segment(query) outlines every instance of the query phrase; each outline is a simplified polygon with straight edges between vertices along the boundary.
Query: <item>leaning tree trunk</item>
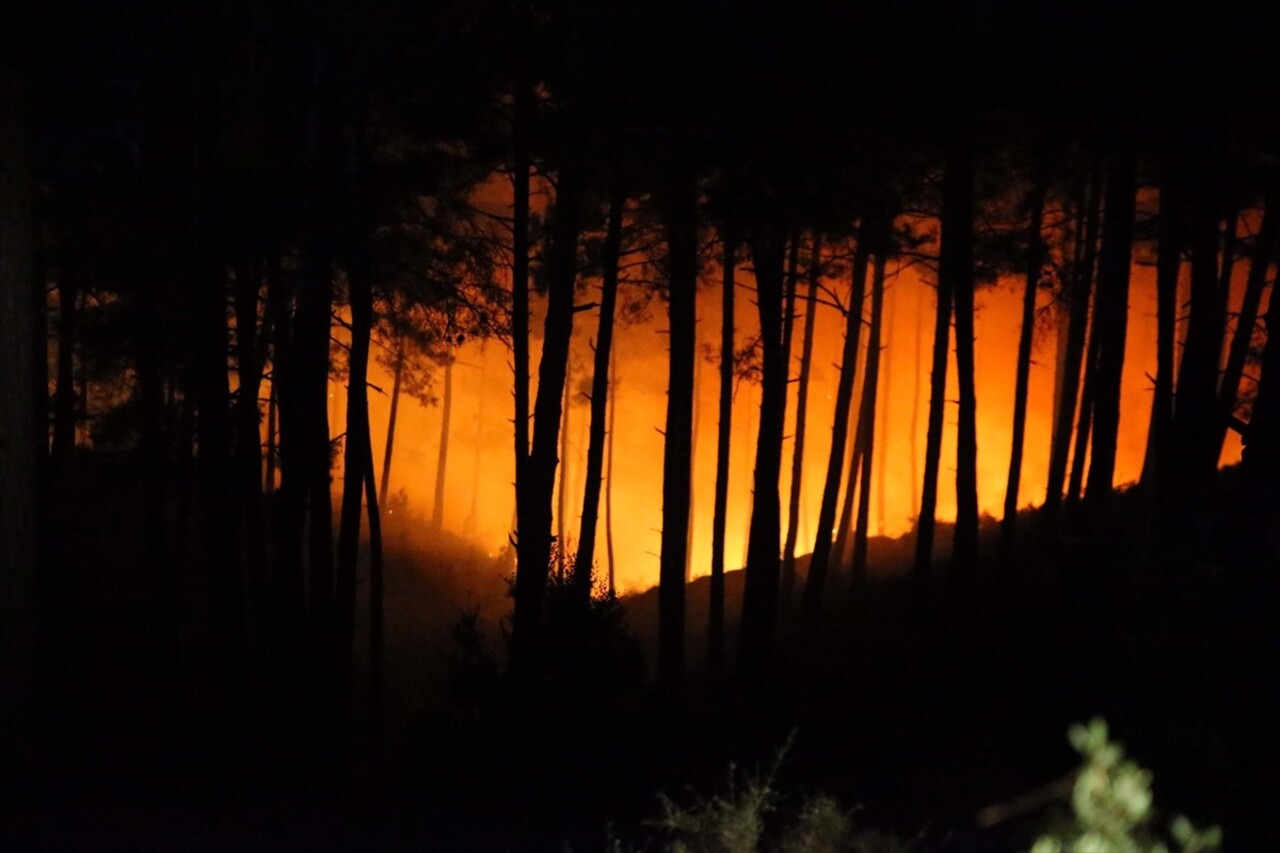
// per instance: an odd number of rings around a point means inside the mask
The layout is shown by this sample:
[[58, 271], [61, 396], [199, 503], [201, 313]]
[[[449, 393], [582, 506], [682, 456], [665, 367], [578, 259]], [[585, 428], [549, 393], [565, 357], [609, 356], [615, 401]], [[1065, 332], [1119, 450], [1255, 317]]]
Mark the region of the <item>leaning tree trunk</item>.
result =
[[[883, 242], [876, 250], [873, 278], [871, 320], [866, 369], [864, 400], [868, 402], [860, 416], [858, 430], [864, 433], [857, 514], [855, 526], [851, 575], [851, 589], [856, 594], [865, 589], [868, 545], [868, 528], [876, 415], [876, 400], [878, 385], [886, 260]], [[885, 241], [887, 236], [880, 234], [880, 240]]]
[[[927, 423], [924, 475], [921, 493], [921, 506], [917, 522], [913, 577], [916, 584], [921, 585], [925, 582], [931, 568], [936, 522], [935, 518], [945, 403], [946, 378], [954, 286], [954, 275], [943, 273], [940, 268], [937, 281], [937, 297], [931, 370], [930, 401]], [[944, 228], [942, 240], [949, 239]]]
[[405, 356], [402, 340], [397, 335], [395, 358], [393, 369], [393, 380], [381, 478], [378, 493], [385, 499], [388, 493], [393, 457], [393, 451], [398, 412], [398, 406], [401, 390]]
[[977, 488], [977, 455], [974, 330], [973, 218], [974, 214], [972, 154], [963, 142], [954, 153], [947, 169], [943, 201], [941, 249], [939, 277], [950, 275], [954, 280], [953, 293], [955, 314], [956, 360], [959, 393], [957, 439], [956, 484], [957, 517], [954, 532], [952, 570], [958, 578], [972, 577], [977, 568], [979, 522]]
[[453, 373], [454, 355], [451, 341], [446, 348], [440, 438], [439, 438], [433, 502], [432, 528], [439, 533], [443, 528], [445, 497], [449, 443], [451, 427], [453, 388]]
[[606, 435], [607, 406], [611, 404], [609, 383], [612, 345], [617, 296], [625, 194], [616, 183], [610, 197], [609, 218], [602, 254], [602, 294], [593, 366], [588, 445], [580, 534], [575, 564], [575, 579], [581, 604], [588, 604], [591, 597]]
[[1012, 444], [1001, 528], [1001, 561], [1007, 564], [1011, 560], [1018, 512], [1018, 501], [1026, 425], [1026, 414], [1037, 294], [1043, 260], [1042, 228], [1044, 203], [1047, 190], [1046, 178], [1041, 171], [1032, 195], [1028, 239], [1028, 250], [1021, 330], [1018, 349]]
[[666, 690], [677, 690], [683, 679], [685, 648], [685, 575], [692, 476], [692, 429], [696, 343], [697, 246], [696, 189], [693, 170], [682, 163], [673, 179], [667, 214], [667, 230], [669, 278], [669, 338], [670, 344], [668, 400], [664, 434], [662, 529], [660, 555], [658, 681]]
[[1099, 264], [1098, 296], [1094, 313], [1094, 330], [1098, 343], [1093, 406], [1093, 437], [1085, 499], [1091, 511], [1101, 511], [1109, 504], [1114, 478], [1125, 344], [1135, 205], [1135, 155], [1128, 142], [1121, 140], [1112, 162], [1106, 194], [1106, 211]]
[[1227, 428], [1235, 413], [1240, 383], [1257, 323], [1262, 294], [1265, 289], [1268, 268], [1276, 252], [1276, 241], [1280, 216], [1275, 210], [1276, 197], [1273, 193], [1268, 195], [1259, 231], [1256, 237], [1249, 274], [1219, 391], [1218, 400], [1220, 422], [1214, 444], [1220, 456]]
[[1085, 221], [1079, 226], [1084, 231], [1077, 239], [1083, 241], [1083, 250], [1077, 253], [1080, 259], [1072, 273], [1066, 348], [1063, 360], [1063, 374], [1055, 407], [1056, 414], [1051, 438], [1050, 461], [1044, 506], [1046, 519], [1056, 519], [1061, 505], [1075, 418], [1077, 401], [1080, 396], [1080, 381], [1085, 344], [1089, 323], [1089, 306], [1095, 263], [1103, 171], [1095, 167], [1090, 182], [1087, 198], [1079, 214]]
[[735, 242], [725, 233], [722, 260], [721, 340], [720, 345], [717, 451], [717, 462], [714, 500], [708, 631], [708, 668], [713, 679], [718, 679], [723, 675], [725, 659], [725, 628], [724, 624], [725, 602], [725, 536], [730, 465], [735, 339], [734, 313], [735, 309]]
[[783, 553], [781, 602], [785, 611], [790, 611], [793, 605], [795, 582], [795, 563], [800, 511], [808, 392], [812, 360], [820, 259], [821, 236], [814, 232], [808, 274], [808, 285], [805, 304], [805, 316], [793, 447], [787, 533]]
[[[544, 341], [539, 364], [539, 380], [534, 409], [533, 441], [517, 493], [517, 567], [511, 643], [511, 665], [513, 678], [524, 688], [531, 688], [540, 668], [543, 604], [552, 551], [553, 505], [558, 460], [557, 448], [573, 323], [577, 251], [582, 205], [580, 177], [572, 161], [560, 174], [548, 260], [548, 299], [544, 324]], [[517, 369], [517, 385], [522, 383]]]
[[811, 620], [820, 610], [831, 558], [833, 529], [845, 458], [862, 324], [862, 314], [869, 253], [866, 239], [860, 240], [854, 258], [850, 290], [850, 302], [846, 317], [845, 338], [836, 394], [831, 443], [814, 544], [802, 602], [802, 611], [806, 620]]
[[763, 361], [762, 368], [760, 418], [753, 478], [754, 486], [738, 650], [738, 670], [747, 683], [758, 683], [768, 672], [776, 621], [780, 567], [780, 506], [779, 485], [787, 390], [787, 354], [783, 348], [783, 235], [780, 228], [767, 228], [754, 235], [751, 244], [757, 283], [757, 305], [760, 322]]

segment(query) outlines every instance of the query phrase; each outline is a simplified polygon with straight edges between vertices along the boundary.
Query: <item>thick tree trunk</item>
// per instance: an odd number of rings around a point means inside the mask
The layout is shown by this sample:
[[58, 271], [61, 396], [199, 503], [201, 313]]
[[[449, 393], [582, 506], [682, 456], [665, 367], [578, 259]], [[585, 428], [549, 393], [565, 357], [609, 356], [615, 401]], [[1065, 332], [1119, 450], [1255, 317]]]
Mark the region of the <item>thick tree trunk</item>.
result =
[[518, 557], [511, 648], [512, 675], [523, 688], [531, 687], [539, 672], [544, 598], [552, 550], [553, 500], [556, 480], [557, 448], [573, 323], [577, 249], [582, 205], [580, 179], [572, 162], [560, 174], [548, 259], [548, 296], [537, 394], [534, 410], [533, 442], [517, 492]]
[[783, 234], [780, 228], [756, 233], [751, 241], [757, 284], [757, 300], [763, 355], [760, 416], [753, 480], [754, 486], [739, 641], [738, 670], [747, 683], [758, 683], [768, 673], [776, 621], [780, 565], [780, 504], [779, 485], [787, 390], [787, 354], [783, 348]]
[[1135, 201], [1135, 155], [1127, 142], [1121, 141], [1113, 159], [1106, 194], [1106, 211], [1099, 264], [1098, 298], [1094, 313], [1094, 333], [1097, 337], [1098, 346], [1093, 405], [1093, 439], [1085, 498], [1091, 510], [1102, 510], [1109, 503], [1113, 486], [1120, 407], [1121, 378], [1124, 360]]
[[1087, 199], [1082, 205], [1078, 240], [1083, 243], [1082, 251], [1077, 253], [1080, 259], [1073, 270], [1069, 300], [1069, 317], [1060, 394], [1055, 406], [1056, 413], [1051, 440], [1050, 461], [1044, 507], [1046, 519], [1056, 519], [1061, 505], [1076, 412], [1076, 404], [1080, 394], [1080, 380], [1086, 337], [1089, 325], [1089, 307], [1096, 257], [1097, 235], [1099, 226], [1103, 171], [1095, 167], [1090, 181]]
[[1253, 336], [1256, 329], [1261, 298], [1265, 289], [1268, 269], [1276, 253], [1276, 241], [1280, 216], [1275, 210], [1276, 198], [1274, 193], [1268, 195], [1259, 231], [1256, 238], [1249, 274], [1218, 395], [1220, 420], [1214, 445], [1219, 457], [1229, 423], [1236, 410], [1239, 387]]
[[[886, 266], [884, 242], [876, 248], [873, 277], [871, 320], [867, 357], [864, 400], [868, 402], [860, 415], [859, 430], [864, 433], [859, 489], [859, 501], [854, 535], [851, 578], [852, 591], [856, 594], [865, 589], [868, 545], [868, 528], [876, 414], [885, 272]], [[880, 235], [881, 242], [886, 236]]]
[[1043, 175], [1039, 175], [1032, 196], [1028, 233], [1028, 252], [1021, 328], [1017, 359], [1012, 444], [1001, 528], [1001, 560], [1006, 564], [1011, 560], [1017, 522], [1018, 502], [1026, 426], [1026, 417], [1037, 292], [1043, 263], [1043, 247], [1041, 233], [1047, 184]]
[[805, 306], [805, 316], [798, 390], [788, 509], [788, 526], [783, 555], [781, 600], [784, 611], [790, 612], [793, 606], [795, 583], [795, 563], [801, 501], [808, 391], [812, 360], [820, 259], [821, 236], [815, 232], [810, 258]]
[[830, 448], [813, 550], [802, 603], [802, 611], [806, 620], [812, 619], [821, 609], [824, 589], [831, 562], [833, 528], [844, 467], [862, 325], [862, 315], [869, 254], [867, 240], [859, 240], [853, 264], [843, 352], [837, 387]]
[[669, 281], [669, 348], [668, 401], [664, 434], [662, 527], [660, 559], [658, 681], [668, 691], [678, 690], [683, 680], [685, 649], [685, 574], [692, 475], [692, 428], [696, 350], [697, 220], [695, 175], [690, 167], [681, 163], [673, 175], [667, 213], [667, 230]]
[[432, 528], [438, 532], [443, 529], [446, 481], [452, 410], [453, 386], [453, 369], [454, 355], [451, 343], [446, 348], [443, 397], [442, 401], [440, 437], [439, 437], [433, 501]]
[[977, 449], [974, 344], [973, 199], [973, 175], [972, 154], [962, 142], [956, 149], [948, 166], [944, 192], [942, 222], [942, 240], [939, 276], [949, 275], [953, 278], [955, 318], [956, 360], [959, 393], [957, 439], [956, 484], [957, 517], [954, 533], [952, 568], [958, 578], [971, 577], [977, 570], [979, 524], [977, 486]]
[[[625, 195], [620, 186], [615, 185], [610, 198], [609, 219], [602, 252], [602, 295], [594, 357], [590, 410], [589, 434], [580, 535], [575, 565], [575, 578], [581, 602], [589, 603], [595, 570], [594, 565], [606, 435], [607, 407], [612, 404], [609, 383], [613, 334], [617, 295]], [[608, 438], [612, 447], [612, 435]]]
[[716, 480], [714, 497], [708, 633], [708, 668], [713, 679], [720, 679], [725, 669], [725, 537], [730, 464], [735, 343], [735, 242], [725, 233], [722, 260], [722, 315], [720, 349]]
[[381, 478], [378, 494], [385, 499], [388, 491], [392, 466], [395, 434], [398, 412], [398, 406], [401, 390], [405, 356], [402, 342], [397, 338], [396, 345], [396, 354], [393, 369], [393, 380]]

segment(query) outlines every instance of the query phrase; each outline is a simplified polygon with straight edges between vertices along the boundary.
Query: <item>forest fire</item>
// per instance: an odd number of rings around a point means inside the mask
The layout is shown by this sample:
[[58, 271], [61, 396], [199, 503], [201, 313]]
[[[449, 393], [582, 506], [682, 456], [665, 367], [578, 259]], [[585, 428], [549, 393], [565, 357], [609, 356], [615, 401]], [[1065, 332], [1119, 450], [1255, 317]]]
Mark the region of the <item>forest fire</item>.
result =
[[[1110, 849], [1141, 851], [1280, 848], [1280, 814], [1266, 795], [1277, 751], [1280, 531], [1280, 112], [1273, 15], [1248, 0], [1202, 11], [1184, 4], [903, 0], [742, 4], [477, 0], [98, 4], [85, 12], [50, 0], [0, 25], [0, 756], [0, 849], [205, 848], [792, 850]], [[690, 800], [658, 792], [703, 789], [772, 754], [772, 770], [730, 778], [729, 792]]]

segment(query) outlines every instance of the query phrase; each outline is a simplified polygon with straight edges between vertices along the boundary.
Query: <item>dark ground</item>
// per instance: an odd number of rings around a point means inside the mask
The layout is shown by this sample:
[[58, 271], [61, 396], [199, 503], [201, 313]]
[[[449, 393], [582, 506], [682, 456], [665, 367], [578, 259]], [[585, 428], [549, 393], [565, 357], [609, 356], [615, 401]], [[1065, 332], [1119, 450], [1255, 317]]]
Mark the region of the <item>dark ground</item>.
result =
[[[68, 493], [54, 576], [65, 613], [50, 649], [58, 673], [31, 766], [6, 765], [0, 844], [4, 849], [443, 849], [604, 849], [610, 830], [625, 840], [650, 836], [661, 790], [680, 800], [724, 790], [727, 765], [765, 768], [794, 731], [776, 780], [786, 807], [819, 790], [857, 808], [858, 824], [889, 829], [929, 850], [1018, 849], [1046, 825], [1046, 809], [982, 832], [973, 827], [976, 811], [1062, 777], [1079, 761], [1065, 741], [1066, 726], [1100, 713], [1136, 760], [1153, 770], [1157, 805], [1224, 828], [1229, 850], [1266, 850], [1280, 844], [1280, 818], [1268, 797], [1277, 756], [1277, 580], [1265, 567], [1244, 564], [1228, 521], [1215, 524], [1218, 559], [1189, 565], [1176, 556], [1151, 562], [1133, 532], [1143, 528], [1140, 495], [1123, 496], [1103, 526], [1051, 548], [1037, 544], [1032, 517], [1024, 519], [1022, 552], [1003, 580], [992, 569], [968, 586], [939, 580], [923, 609], [891, 568], [911, 550], [909, 540], [873, 542], [872, 563], [881, 570], [860, 602], [835, 594], [822, 624], [784, 627], [773, 687], [757, 693], [692, 689], [684, 702], [663, 701], [598, 660], [584, 690], [570, 681], [554, 684], [533, 712], [508, 700], [480, 668], [445, 664], [448, 629], [459, 611], [474, 603], [489, 615], [505, 607], [500, 565], [456, 542], [436, 541], [429, 561], [390, 531], [387, 720], [374, 758], [360, 671], [347, 699], [300, 688], [292, 693], [253, 686], [219, 702], [201, 647], [201, 614], [193, 605], [184, 620], [180, 673], [156, 674], [146, 626], [132, 482], [103, 466]], [[692, 683], [702, 684], [702, 624], [708, 585], [702, 579], [690, 587]], [[646, 639], [656, 623], [655, 594], [626, 601], [627, 621]], [[1232, 518], [1230, 472], [1223, 479], [1222, 519]], [[484, 632], [491, 652], [502, 650], [491, 618]], [[730, 576], [730, 613], [741, 585]], [[461, 688], [449, 676], [471, 675]]]

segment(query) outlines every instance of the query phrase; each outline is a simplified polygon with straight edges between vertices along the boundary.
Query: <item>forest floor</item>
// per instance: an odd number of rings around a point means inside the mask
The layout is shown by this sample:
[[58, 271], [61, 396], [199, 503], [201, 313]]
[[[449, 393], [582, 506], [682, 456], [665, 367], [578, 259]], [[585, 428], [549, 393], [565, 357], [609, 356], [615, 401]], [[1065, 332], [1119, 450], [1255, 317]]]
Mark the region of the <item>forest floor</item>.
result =
[[[503, 656], [497, 616], [508, 609], [501, 558], [444, 538], [416, 547], [389, 525], [387, 686], [380, 735], [369, 727], [363, 666], [345, 696], [286, 695], [249, 688], [219, 696], [201, 653], [198, 610], [188, 615], [180, 672], [156, 673], [140, 613], [145, 599], [129, 484], [102, 473], [67, 502], [68, 517], [84, 519], [59, 540], [59, 576], [67, 614], [57, 645], [60, 685], [44, 714], [40, 761], [1, 773], [0, 846], [9, 849], [292, 849], [599, 850], [613, 837], [637, 841], [653, 835], [661, 791], [684, 803], [725, 790], [729, 766], [767, 769], [790, 738], [775, 782], [784, 812], [819, 790], [854, 809], [857, 824], [887, 829], [930, 850], [1017, 850], [1046, 825], [1045, 808], [983, 831], [974, 822], [977, 811], [1058, 780], [1080, 761], [1064, 739], [1068, 725], [1101, 714], [1137, 761], [1153, 770], [1157, 805], [1225, 828], [1228, 849], [1273, 849], [1280, 840], [1280, 816], [1266, 796], [1277, 750], [1280, 583], [1270, 569], [1234, 558], [1230, 473], [1212, 530], [1218, 559], [1194, 562], [1146, 557], [1141, 496], [1120, 494], [1104, 526], [1051, 547], [1041, 544], [1031, 514], [1024, 516], [1021, 549], [1003, 574], [996, 570], [994, 528], [985, 535], [983, 572], [967, 584], [940, 578], [923, 605], [904, 581], [911, 539], [871, 541], [872, 583], [856, 601], [836, 585], [822, 620], [801, 625], [784, 618], [770, 685], [750, 692], [704, 687], [706, 579], [688, 587], [690, 687], [684, 698], [657, 697], [620, 657], [617, 668], [551, 688], [534, 707], [509, 701], [478, 654], [460, 657], [450, 637], [460, 613], [472, 608], [494, 660]], [[651, 592], [624, 601], [625, 622], [651, 653], [657, 596]], [[730, 573], [728, 613], [737, 612], [742, 575]]]

